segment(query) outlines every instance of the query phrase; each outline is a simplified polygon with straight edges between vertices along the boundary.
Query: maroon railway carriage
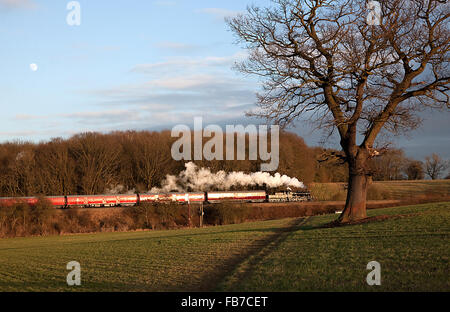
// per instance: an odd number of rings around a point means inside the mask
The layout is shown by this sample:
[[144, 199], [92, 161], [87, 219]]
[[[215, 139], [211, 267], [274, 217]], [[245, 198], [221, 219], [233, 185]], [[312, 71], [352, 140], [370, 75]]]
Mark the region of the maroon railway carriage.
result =
[[138, 195], [134, 194], [135, 195], [88, 195], [66, 196], [67, 200], [66, 205], [68, 207], [103, 207], [126, 206], [132, 206], [138, 204]]
[[[36, 197], [22, 197], [14, 198], [8, 197], [10, 198], [0, 198], [0, 206], [7, 207], [20, 203], [25, 203], [31, 206], [33, 206], [37, 204], [40, 198]], [[53, 196], [49, 197], [45, 197], [45, 199], [49, 201], [52, 205], [52, 206], [63, 207], [66, 205], [65, 197], [63, 196]]]
[[[45, 197], [53, 206], [61, 208], [82, 207], [90, 208], [97, 207], [120, 207], [133, 206], [148, 202], [150, 203], [154, 202], [169, 203], [167, 202], [186, 203], [203, 203], [238, 202], [263, 202], [267, 201], [267, 195], [266, 191], [228, 191], [226, 192], [200, 192], [178, 193], [154, 194], [113, 195], [87, 195], [61, 196]], [[21, 198], [0, 198], [0, 206], [10, 206], [16, 203], [23, 202], [34, 206], [38, 201], [38, 197], [23, 197]]]
[[[55, 196], [45, 197], [53, 206], [61, 208], [70, 207], [102, 207], [125, 206], [137, 205], [138, 199], [137, 195], [90, 195], [84, 196]], [[32, 206], [36, 205], [39, 199], [38, 197], [21, 197], [19, 198], [0, 198], [0, 206], [7, 207], [22, 202]]]
[[[64, 196], [53, 196], [51, 197], [46, 197], [47, 200], [54, 206], [61, 207], [65, 207], [66, 205], [66, 197]], [[37, 203], [37, 200], [36, 201]]]
[[265, 202], [267, 199], [267, 195], [266, 191], [228, 191], [226, 192], [207, 192], [207, 202], [212, 203], [222, 202], [226, 201], [239, 202]]
[[167, 202], [188, 203], [199, 203], [204, 202], [206, 197], [204, 192], [198, 192], [196, 193], [179, 193], [157, 194], [139, 194], [140, 203], [151, 202]]
[[36, 205], [37, 201], [38, 203], [38, 198], [36, 197], [22, 197], [18, 198], [10, 197], [6, 197], [4, 198], [0, 198], [0, 206], [7, 207], [9, 207], [15, 204], [24, 203], [28, 204], [29, 205]]

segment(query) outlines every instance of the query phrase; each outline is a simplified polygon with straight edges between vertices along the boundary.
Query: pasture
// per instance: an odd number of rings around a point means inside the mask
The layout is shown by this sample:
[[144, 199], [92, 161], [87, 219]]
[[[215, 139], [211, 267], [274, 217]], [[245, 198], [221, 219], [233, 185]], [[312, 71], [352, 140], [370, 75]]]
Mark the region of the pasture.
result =
[[[274, 220], [195, 229], [117, 233], [106, 233], [63, 236], [0, 239], [0, 291], [248, 291], [450, 291], [449, 283], [450, 203], [429, 204], [372, 210], [368, 211], [370, 216], [390, 215], [395, 217], [382, 221], [342, 227], [323, 228], [323, 225], [335, 219], [336, 214], [301, 218]], [[382, 285], [369, 287], [366, 283], [367, 262], [375, 260], [381, 264]], [[66, 286], [66, 263], [77, 260], [81, 265], [81, 286]]]

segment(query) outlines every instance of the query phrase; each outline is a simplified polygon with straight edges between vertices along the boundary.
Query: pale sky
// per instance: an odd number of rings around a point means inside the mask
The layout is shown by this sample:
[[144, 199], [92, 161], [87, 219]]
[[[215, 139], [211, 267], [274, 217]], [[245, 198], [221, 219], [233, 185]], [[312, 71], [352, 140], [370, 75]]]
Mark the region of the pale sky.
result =
[[[253, 108], [256, 101], [255, 94], [259, 89], [258, 80], [241, 74], [230, 69], [235, 61], [245, 57], [246, 51], [235, 44], [235, 39], [224, 22], [224, 17], [243, 12], [248, 4], [267, 5], [269, 0], [235, 0], [229, 1], [207, 0], [162, 0], [158, 1], [128, 0], [81, 0], [81, 26], [69, 26], [66, 22], [68, 0], [0, 0], [0, 107], [0, 142], [15, 140], [47, 140], [53, 137], [66, 137], [84, 131], [140, 130], [145, 129], [153, 130], [170, 129], [177, 124], [192, 124], [194, 116], [204, 116], [205, 123], [230, 124], [254, 122], [245, 118], [244, 113]], [[450, 113], [445, 111], [428, 115], [423, 128], [410, 134], [409, 138], [396, 139], [396, 147], [404, 147], [409, 156], [421, 159], [432, 152], [437, 152], [450, 159]], [[293, 131], [304, 137], [309, 145], [316, 145], [321, 137], [300, 124]]]

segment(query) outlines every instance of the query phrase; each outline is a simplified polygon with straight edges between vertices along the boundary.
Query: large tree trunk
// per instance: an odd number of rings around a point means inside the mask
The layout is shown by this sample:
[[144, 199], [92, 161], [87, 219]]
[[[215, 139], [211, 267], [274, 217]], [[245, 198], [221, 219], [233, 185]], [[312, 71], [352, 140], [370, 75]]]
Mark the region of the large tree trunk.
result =
[[368, 155], [360, 150], [360, 153], [353, 159], [349, 161], [349, 176], [347, 197], [345, 207], [338, 220], [341, 223], [349, 222], [359, 220], [367, 217], [366, 210], [366, 204], [367, 190], [369, 185], [372, 180], [368, 173], [367, 167]]
[[361, 219], [366, 218], [366, 200], [367, 190], [369, 182], [369, 177], [366, 175], [351, 175], [349, 178], [347, 198], [345, 208], [340, 217], [339, 221], [343, 223], [357, 220]]

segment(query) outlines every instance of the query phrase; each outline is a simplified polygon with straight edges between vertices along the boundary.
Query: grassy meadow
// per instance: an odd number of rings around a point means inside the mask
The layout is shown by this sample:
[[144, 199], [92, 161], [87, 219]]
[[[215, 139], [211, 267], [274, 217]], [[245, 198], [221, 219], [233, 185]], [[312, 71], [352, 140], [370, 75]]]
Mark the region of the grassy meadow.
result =
[[[182, 291], [212, 289], [215, 285], [210, 283], [221, 279], [223, 274], [234, 267], [234, 258], [238, 259], [253, 248], [261, 248], [258, 242], [270, 235], [289, 225], [292, 220], [285, 219], [272, 221], [196, 229], [152, 231], [139, 232], [87, 234], [64, 236], [0, 239], [0, 291], [175, 291]], [[66, 276], [69, 272], [65, 267], [70, 260], [80, 262], [82, 287], [67, 287]]]
[[[435, 203], [429, 204], [372, 210], [368, 212], [370, 216], [383, 215], [396, 215], [388, 220], [341, 227], [327, 228], [322, 226], [337, 218], [335, 214], [293, 219], [274, 220], [196, 229], [118, 233], [107, 233], [60, 236], [4, 239], [0, 241], [0, 291], [226, 291], [450, 291], [449, 279], [450, 203]], [[77, 260], [81, 265], [81, 275], [82, 285], [69, 287], [66, 283], [66, 263]], [[366, 285], [367, 263], [374, 260], [381, 264], [381, 286], [371, 286]]]
[[[336, 218], [331, 215], [311, 217], [270, 252], [256, 259], [248, 259], [242, 264], [219, 286], [219, 290], [248, 291], [416, 291], [450, 291], [449, 267], [450, 249], [450, 203], [439, 203], [372, 210], [368, 212], [369, 216], [386, 215], [399, 216], [388, 220], [349, 226], [329, 228], [320, 227]], [[367, 286], [366, 277], [369, 272], [366, 268], [369, 261], [378, 261], [381, 266], [381, 286]], [[256, 261], [257, 265], [246, 267], [251, 261]]]

